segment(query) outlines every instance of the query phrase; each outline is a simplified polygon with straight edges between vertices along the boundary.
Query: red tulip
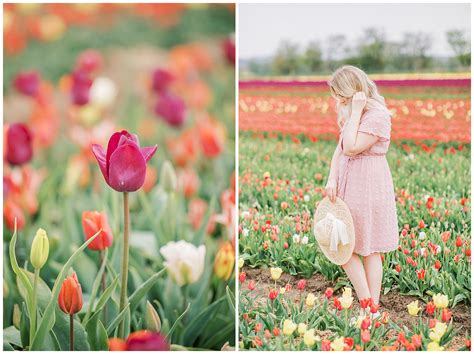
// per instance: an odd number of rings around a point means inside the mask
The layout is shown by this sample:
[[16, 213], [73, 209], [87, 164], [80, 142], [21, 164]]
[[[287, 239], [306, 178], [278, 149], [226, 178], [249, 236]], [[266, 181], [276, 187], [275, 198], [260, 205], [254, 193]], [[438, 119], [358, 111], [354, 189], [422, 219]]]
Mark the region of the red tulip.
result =
[[416, 271], [418, 278], [418, 279], [423, 280], [425, 277], [425, 270], [423, 269], [418, 270]]
[[462, 244], [462, 239], [459, 235], [456, 239], [455, 245], [457, 246], [455, 247], [461, 247], [463, 243]]
[[276, 326], [273, 330], [273, 334], [276, 338], [277, 337], [280, 335], [280, 329], [277, 327]]
[[441, 267], [441, 262], [438, 260], [436, 260], [434, 265], [435, 269], [438, 269], [438, 271]]
[[374, 314], [378, 312], [377, 311], [379, 310], [380, 305], [378, 304], [376, 304], [372, 302], [370, 305], [370, 312]]
[[256, 323], [255, 326], [255, 332], [257, 332], [257, 333], [261, 331], [263, 327], [262, 323]]
[[421, 335], [416, 334], [414, 335], [413, 335], [411, 339], [413, 344], [415, 347], [416, 348], [420, 348], [422, 344], [422, 339]]
[[451, 319], [452, 315], [452, 312], [451, 312], [447, 309], [446, 308], [442, 310], [442, 314], [441, 318], [443, 322], [447, 322]]
[[174, 127], [180, 127], [184, 123], [186, 116], [186, 109], [184, 101], [179, 97], [167, 92], [160, 95], [154, 109], [156, 115], [160, 117], [165, 120], [168, 124]]
[[247, 286], [250, 291], [253, 291], [255, 289], [256, 285], [255, 281], [253, 280], [249, 281], [249, 282]]
[[436, 307], [433, 301], [431, 301], [426, 304], [426, 311], [428, 315], [433, 315], [436, 309]]
[[32, 142], [33, 139], [32, 134], [29, 129], [25, 124], [21, 123], [16, 123], [9, 126], [6, 135], [6, 143], [5, 147], [6, 151], [6, 160], [12, 165], [21, 165], [30, 161], [33, 155], [33, 151]]
[[422, 229], [426, 226], [423, 220], [420, 220], [419, 225], [418, 225], [420, 229]]
[[123, 131], [114, 133], [111, 137], [108, 143], [107, 152], [105, 152], [101, 146], [96, 144], [92, 144], [92, 150], [98, 162], [101, 171], [107, 184], [115, 190], [121, 192], [132, 192], [137, 190], [143, 186], [145, 180], [146, 170], [146, 164], [156, 151], [158, 146], [154, 146], [141, 148], [139, 144], [138, 137], [123, 130]]
[[365, 298], [360, 300], [360, 307], [363, 309], [367, 308], [369, 305], [371, 301], [371, 298]]
[[164, 69], [158, 68], [152, 74], [152, 89], [156, 92], [161, 93], [167, 90], [170, 85], [174, 80], [174, 76], [168, 71]]
[[75, 272], [73, 272], [72, 276], [67, 277], [64, 281], [61, 288], [58, 299], [59, 307], [64, 313], [72, 315], [78, 313], [82, 309], [83, 303], [82, 291], [81, 286], [78, 281], [77, 276]]
[[86, 105], [89, 101], [90, 88], [91, 88], [93, 81], [89, 76], [89, 73], [84, 70], [79, 69], [72, 73], [72, 78], [71, 97], [74, 104], [81, 106]]
[[354, 345], [354, 339], [351, 337], [346, 337], [345, 339], [344, 337], [345, 348], [346, 346], [345, 351], [346, 349], [347, 347], [347, 350], [352, 350], [352, 349]]
[[333, 289], [331, 288], [327, 288], [325, 292], [325, 296], [329, 299], [333, 296]]
[[395, 268], [395, 269], [399, 274], [401, 271], [401, 265], [399, 264], [397, 264]]
[[240, 283], [241, 283], [245, 282], [246, 278], [246, 274], [245, 272], [241, 272], [239, 275], [239, 279]]
[[14, 87], [21, 93], [28, 96], [34, 96], [37, 94], [40, 84], [40, 75], [35, 71], [28, 71], [17, 74], [14, 80]]
[[362, 330], [364, 331], [361, 331], [361, 341], [364, 343], [366, 343], [370, 341], [370, 331], [366, 330]]
[[428, 325], [429, 323], [429, 328], [434, 328], [436, 326], [437, 322], [437, 320], [433, 318], [434, 319], [429, 319]]
[[87, 247], [93, 250], [103, 250], [109, 247], [112, 243], [113, 238], [111, 230], [108, 222], [106, 213], [101, 213], [97, 211], [84, 211], [82, 215], [82, 224], [84, 233], [87, 240], [97, 233], [98, 231], [102, 229], [100, 233]]
[[304, 290], [306, 285], [306, 281], [304, 279], [300, 279], [302, 280], [298, 281], [297, 286], [298, 289], [302, 291]]
[[15, 220], [16, 218], [17, 226], [17, 230], [22, 230], [26, 224], [25, 217], [23, 210], [15, 203], [12, 200], [8, 199], [4, 204], [3, 210], [3, 214], [6, 227], [10, 230], [14, 230]]
[[170, 351], [170, 346], [165, 337], [157, 332], [153, 332], [145, 330], [140, 330], [129, 335], [126, 342], [127, 350], [130, 351]]
[[336, 309], [340, 311], [341, 309], [342, 311], [342, 306], [339, 299], [336, 297], [334, 297], [334, 305]]
[[371, 323], [371, 321], [370, 317], [365, 317], [361, 322], [361, 328], [362, 330], [366, 330], [370, 327]]
[[274, 300], [276, 299], [278, 295], [278, 291], [276, 289], [272, 289], [269, 294], [269, 299], [273, 301]]
[[331, 351], [331, 341], [327, 339], [323, 339], [321, 342], [321, 350], [324, 351]]
[[228, 62], [233, 65], [235, 64], [235, 43], [233, 39], [232, 38], [228, 38], [224, 40], [223, 44], [223, 48], [225, 56]]
[[198, 123], [198, 128], [199, 138], [202, 150], [202, 151], [206, 157], [214, 158], [220, 155], [224, 148], [225, 142], [225, 128], [220, 122], [213, 119], [204, 119]]

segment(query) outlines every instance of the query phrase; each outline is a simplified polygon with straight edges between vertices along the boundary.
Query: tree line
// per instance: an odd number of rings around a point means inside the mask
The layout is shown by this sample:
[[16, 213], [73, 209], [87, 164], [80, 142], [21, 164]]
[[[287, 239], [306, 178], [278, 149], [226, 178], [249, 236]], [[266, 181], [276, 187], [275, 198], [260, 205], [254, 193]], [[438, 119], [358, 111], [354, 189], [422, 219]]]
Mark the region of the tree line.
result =
[[406, 32], [399, 41], [389, 41], [382, 30], [375, 28], [366, 28], [358, 40], [349, 42], [346, 36], [342, 34], [330, 35], [322, 44], [319, 40], [311, 42], [304, 48], [290, 41], [282, 41], [274, 56], [269, 60], [251, 60], [245, 64], [246, 70], [257, 75], [284, 75], [327, 74], [343, 64], [355, 65], [368, 72], [424, 72], [436, 70], [447, 71], [456, 71], [470, 69], [471, 53], [469, 34], [460, 30], [451, 30], [444, 33], [453, 55], [446, 58], [440, 58], [429, 55], [434, 40], [430, 34], [423, 32]]

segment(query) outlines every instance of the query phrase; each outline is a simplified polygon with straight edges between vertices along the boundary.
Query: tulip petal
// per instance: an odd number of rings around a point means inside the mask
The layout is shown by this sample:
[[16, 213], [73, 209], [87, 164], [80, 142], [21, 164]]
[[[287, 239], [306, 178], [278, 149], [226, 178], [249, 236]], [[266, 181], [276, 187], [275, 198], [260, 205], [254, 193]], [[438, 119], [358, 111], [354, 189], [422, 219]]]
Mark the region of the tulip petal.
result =
[[96, 144], [92, 144], [92, 150], [98, 162], [101, 171], [106, 181], [108, 181], [108, 174], [105, 153], [101, 145]]
[[132, 192], [137, 190], [142, 187], [145, 179], [146, 171], [146, 163], [138, 146], [130, 144], [119, 146], [112, 154], [109, 161], [109, 185], [114, 189], [120, 192]]
[[145, 147], [144, 147], [140, 149], [143, 156], [146, 162], [148, 162], [155, 153], [157, 150], [157, 145], [153, 145], [155, 146]]
[[116, 132], [110, 137], [107, 148], [106, 161], [110, 162], [110, 158], [114, 151], [116, 150], [119, 145], [122, 136], [129, 137], [130, 139], [131, 135], [127, 131], [123, 130], [119, 132]]

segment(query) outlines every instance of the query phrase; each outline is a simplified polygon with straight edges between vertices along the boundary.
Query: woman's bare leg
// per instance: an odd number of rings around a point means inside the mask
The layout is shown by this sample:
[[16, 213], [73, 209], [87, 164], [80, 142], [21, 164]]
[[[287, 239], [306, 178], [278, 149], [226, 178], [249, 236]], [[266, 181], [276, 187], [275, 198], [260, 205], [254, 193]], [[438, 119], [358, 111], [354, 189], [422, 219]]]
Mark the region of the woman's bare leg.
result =
[[368, 256], [364, 257], [364, 262], [365, 273], [369, 288], [371, 296], [375, 304], [379, 303], [381, 288], [383, 272], [383, 267], [381, 258], [380, 253], [373, 253]]
[[342, 266], [349, 278], [356, 292], [358, 299], [362, 299], [367, 298], [371, 296], [371, 294], [366, 277], [366, 275], [363, 264], [361, 260], [357, 254], [353, 253], [351, 257], [347, 263]]

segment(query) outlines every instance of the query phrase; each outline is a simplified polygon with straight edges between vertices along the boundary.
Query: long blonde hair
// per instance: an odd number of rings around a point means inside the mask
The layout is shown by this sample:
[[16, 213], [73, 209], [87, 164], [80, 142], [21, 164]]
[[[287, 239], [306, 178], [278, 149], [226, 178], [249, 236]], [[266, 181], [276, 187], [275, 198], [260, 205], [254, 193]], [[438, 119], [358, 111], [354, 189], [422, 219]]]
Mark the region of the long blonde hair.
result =
[[[367, 103], [365, 109], [376, 108], [386, 110], [387, 113], [391, 113], [386, 106], [384, 97], [380, 95], [375, 84], [367, 75], [364, 71], [354, 66], [344, 65], [336, 70], [328, 82], [331, 92], [334, 97], [338, 96], [349, 99], [356, 93], [361, 91], [364, 92], [367, 98]], [[347, 120], [351, 113], [351, 104], [340, 105], [338, 100], [337, 109], [338, 117], [337, 122], [339, 127], [342, 128], [343, 124]]]

